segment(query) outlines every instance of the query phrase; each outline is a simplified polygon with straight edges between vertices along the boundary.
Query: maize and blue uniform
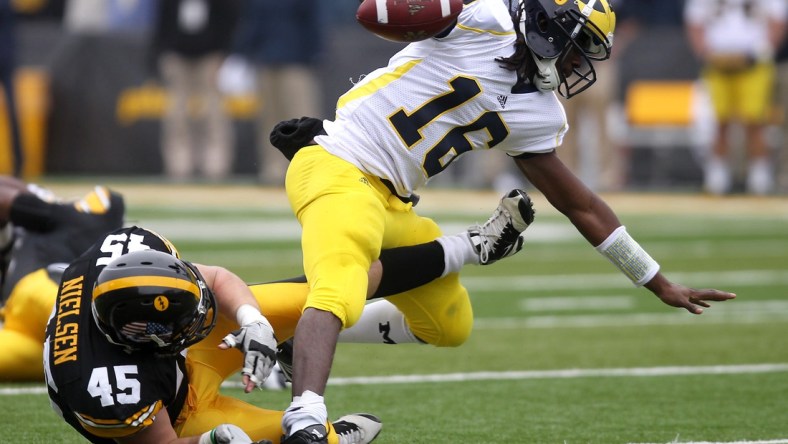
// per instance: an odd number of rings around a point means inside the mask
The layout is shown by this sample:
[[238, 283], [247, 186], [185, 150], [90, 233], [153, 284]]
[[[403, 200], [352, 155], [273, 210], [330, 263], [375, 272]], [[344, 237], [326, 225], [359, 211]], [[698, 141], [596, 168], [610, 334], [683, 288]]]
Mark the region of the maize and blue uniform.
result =
[[[311, 289], [306, 306], [334, 313], [346, 328], [355, 323], [364, 307], [368, 268], [383, 249], [429, 242], [442, 235], [434, 220], [416, 215], [408, 198], [420, 187], [449, 166], [459, 156], [471, 150], [498, 149], [512, 156], [549, 152], [558, 147], [568, 127], [563, 107], [554, 93], [539, 92], [530, 85], [519, 84], [516, 73], [502, 68], [495, 58], [511, 56], [516, 36], [508, 9], [500, 0], [467, 0], [456, 25], [445, 36], [412, 43], [393, 56], [387, 66], [369, 73], [338, 100], [335, 120], [323, 122], [326, 134], [315, 137], [316, 144], [299, 150], [291, 161], [286, 180], [287, 193], [293, 210], [301, 224], [304, 267]], [[461, 285], [455, 272], [416, 289], [386, 298], [403, 312], [413, 333], [424, 342], [440, 346], [458, 346], [466, 340], [472, 328], [472, 309], [466, 289]]]

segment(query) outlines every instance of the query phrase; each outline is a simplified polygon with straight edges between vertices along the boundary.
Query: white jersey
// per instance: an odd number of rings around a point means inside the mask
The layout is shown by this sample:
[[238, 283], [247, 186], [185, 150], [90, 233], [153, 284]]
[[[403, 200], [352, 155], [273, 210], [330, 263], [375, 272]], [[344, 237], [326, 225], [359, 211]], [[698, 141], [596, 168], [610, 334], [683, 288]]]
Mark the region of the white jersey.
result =
[[464, 6], [457, 24], [447, 36], [411, 43], [391, 58], [387, 67], [378, 69], [367, 75], [339, 99], [335, 121], [324, 121], [325, 135], [316, 137], [316, 142], [333, 154], [350, 162], [366, 173], [389, 180], [400, 196], [408, 196], [445, 168], [460, 155], [470, 150], [497, 149], [512, 155], [548, 152], [559, 146], [568, 126], [562, 105], [553, 92], [540, 92], [529, 86], [524, 91], [512, 92], [518, 78], [515, 73], [501, 67], [494, 59], [513, 55], [516, 35], [507, 8], [501, 0], [476, 0]]
[[786, 21], [787, 0], [688, 0], [685, 6], [685, 20], [691, 24], [702, 26], [704, 30], [704, 38], [710, 54], [745, 54], [758, 58], [771, 59], [776, 49], [771, 46], [769, 35], [769, 25], [770, 21], [781, 22]]

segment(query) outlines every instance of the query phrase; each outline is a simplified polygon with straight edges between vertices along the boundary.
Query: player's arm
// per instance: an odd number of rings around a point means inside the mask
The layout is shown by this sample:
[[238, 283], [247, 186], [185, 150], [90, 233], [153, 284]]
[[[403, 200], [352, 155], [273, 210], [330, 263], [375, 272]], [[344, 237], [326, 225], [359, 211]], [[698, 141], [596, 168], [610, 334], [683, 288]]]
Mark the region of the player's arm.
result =
[[121, 444], [250, 444], [253, 440], [238, 427], [230, 424], [223, 424], [198, 436], [187, 437], [179, 438], [172, 426], [169, 415], [166, 409], [162, 409], [157, 415], [152, 425], [131, 436], [122, 438], [116, 438], [115, 441]]
[[219, 346], [221, 349], [238, 348], [244, 353], [244, 367], [242, 371], [245, 390], [248, 394], [256, 386], [260, 387], [270, 373], [276, 359], [276, 349], [277, 343], [272, 326], [266, 318], [261, 314], [259, 306], [253, 294], [245, 282], [235, 274], [222, 267], [195, 264], [205, 280], [206, 285], [213, 291], [217, 302], [219, 312], [231, 319], [236, 319], [240, 328], [227, 335]]
[[560, 161], [555, 152], [543, 154], [536, 154], [515, 158], [516, 164], [532, 184], [543, 193], [549, 202], [572, 222], [578, 230], [602, 255], [606, 257], [637, 285], [646, 287], [668, 305], [685, 309], [694, 314], [701, 314], [704, 307], [709, 307], [708, 301], [724, 301], [735, 297], [734, 294], [712, 289], [697, 290], [669, 281], [659, 270], [659, 266], [627, 232], [614, 212], [599, 196], [588, 188]]

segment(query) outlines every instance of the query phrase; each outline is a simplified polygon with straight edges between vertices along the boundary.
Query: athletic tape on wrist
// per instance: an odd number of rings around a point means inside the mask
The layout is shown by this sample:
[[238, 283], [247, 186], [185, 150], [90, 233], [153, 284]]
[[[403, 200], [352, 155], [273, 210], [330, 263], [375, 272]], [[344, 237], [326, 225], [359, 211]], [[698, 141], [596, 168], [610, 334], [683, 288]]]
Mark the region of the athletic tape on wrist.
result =
[[198, 444], [215, 444], [215, 439], [214, 441], [213, 434], [215, 433], [215, 429], [209, 430], [211, 431], [206, 432], [201, 435], [200, 436]]
[[242, 326], [250, 324], [256, 322], [267, 322], [267, 320], [261, 313], [258, 309], [248, 304], [243, 304], [237, 309], [236, 314], [236, 319], [239, 325]]
[[653, 278], [659, 270], [660, 266], [627, 232], [625, 226], [620, 226], [609, 235], [608, 238], [595, 248], [599, 252], [618, 268], [637, 286], [642, 286]]

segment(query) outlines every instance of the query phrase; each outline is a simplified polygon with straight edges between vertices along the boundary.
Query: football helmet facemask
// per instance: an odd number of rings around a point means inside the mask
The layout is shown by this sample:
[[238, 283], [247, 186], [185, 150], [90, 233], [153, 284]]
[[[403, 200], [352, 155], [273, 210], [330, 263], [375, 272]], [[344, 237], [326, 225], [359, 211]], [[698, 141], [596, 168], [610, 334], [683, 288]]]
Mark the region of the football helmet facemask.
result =
[[[568, 98], [583, 91], [596, 81], [596, 74], [591, 61], [608, 59], [611, 52], [616, 19], [615, 14], [607, 0], [519, 0], [519, 31], [525, 36], [525, 41], [537, 66], [537, 71], [531, 80], [536, 87], [544, 91], [558, 90], [561, 95]], [[562, 71], [561, 66], [571, 65], [573, 71], [568, 75]], [[570, 61], [574, 56], [578, 60]]]
[[216, 304], [214, 296], [195, 267], [170, 254], [154, 250], [144, 250], [126, 254], [115, 259], [105, 266], [98, 276], [93, 290], [92, 309], [95, 321], [99, 329], [111, 343], [124, 347], [128, 351], [150, 351], [163, 355], [176, 354], [207, 336], [214, 327], [216, 315]]

